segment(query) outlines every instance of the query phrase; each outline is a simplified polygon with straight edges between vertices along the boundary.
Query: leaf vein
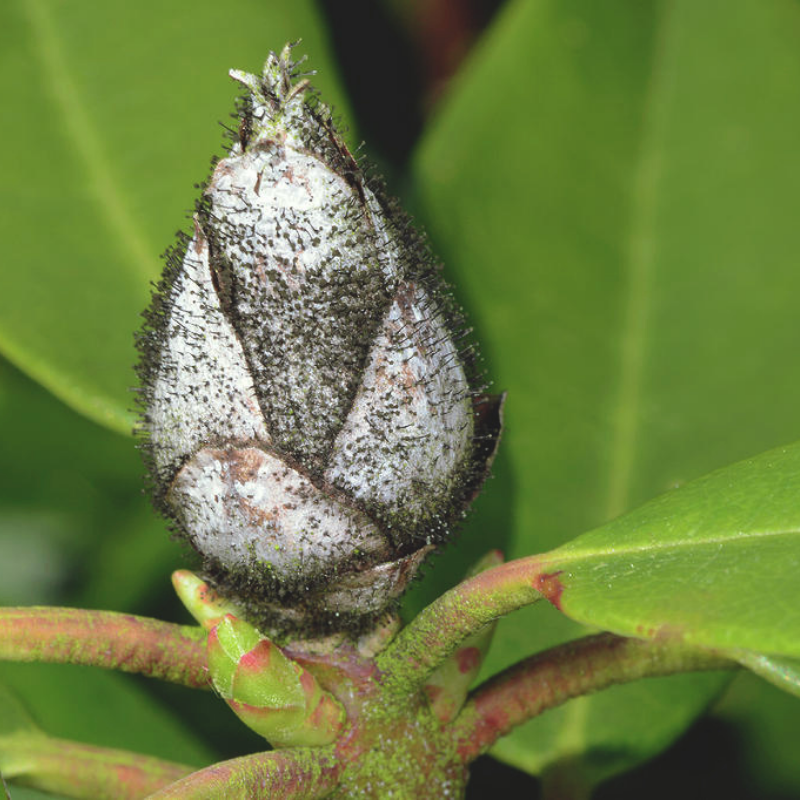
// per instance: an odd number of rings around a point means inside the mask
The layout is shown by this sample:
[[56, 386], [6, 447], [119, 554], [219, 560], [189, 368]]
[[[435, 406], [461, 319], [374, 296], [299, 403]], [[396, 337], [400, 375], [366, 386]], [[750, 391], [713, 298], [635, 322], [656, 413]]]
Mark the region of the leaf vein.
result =
[[60, 43], [58, 33], [46, 4], [40, 0], [25, 0], [24, 4], [38, 48], [38, 59], [43, 70], [53, 103], [65, 120], [64, 128], [87, 174], [87, 184], [93, 192], [100, 213], [119, 241], [121, 250], [127, 254], [130, 262], [148, 282], [154, 275], [153, 249], [147, 243], [125, 203], [118, 187], [113, 181], [110, 163], [104, 151], [101, 139], [91, 121], [80, 93], [70, 73], [67, 60]]

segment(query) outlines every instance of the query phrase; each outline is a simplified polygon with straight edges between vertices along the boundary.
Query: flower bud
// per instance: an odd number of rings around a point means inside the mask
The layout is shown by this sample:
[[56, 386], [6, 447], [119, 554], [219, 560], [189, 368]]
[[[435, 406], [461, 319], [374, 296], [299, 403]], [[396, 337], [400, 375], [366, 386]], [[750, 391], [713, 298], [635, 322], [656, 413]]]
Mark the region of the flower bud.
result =
[[345, 711], [335, 699], [321, 688], [314, 677], [295, 662], [286, 657], [274, 643], [260, 635], [254, 627], [232, 615], [228, 615], [208, 634], [207, 657], [210, 676], [214, 687], [242, 721], [269, 741], [274, 747], [322, 745], [332, 743], [345, 721]]
[[146, 452], [157, 505], [203, 558], [207, 577], [265, 631], [308, 635], [362, 625], [382, 613], [402, 592], [426, 555], [444, 540], [484, 481], [500, 431], [500, 399], [480, 394], [462, 318], [443, 285], [423, 239], [413, 231], [405, 217], [363, 173], [292, 61], [288, 45], [279, 57], [271, 54], [261, 76], [230, 72], [249, 91], [237, 139], [211, 175], [196, 212], [193, 237], [171, 254], [140, 339]]

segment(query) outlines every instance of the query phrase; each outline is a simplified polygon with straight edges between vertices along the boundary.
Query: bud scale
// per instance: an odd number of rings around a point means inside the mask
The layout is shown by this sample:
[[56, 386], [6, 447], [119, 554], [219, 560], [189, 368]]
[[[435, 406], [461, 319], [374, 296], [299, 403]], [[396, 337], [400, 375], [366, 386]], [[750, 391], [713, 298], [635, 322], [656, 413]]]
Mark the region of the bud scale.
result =
[[374, 181], [368, 180], [336, 131], [326, 108], [316, 101], [288, 49], [269, 57], [262, 76], [230, 72], [250, 92], [236, 141], [211, 174], [195, 213], [194, 235], [171, 253], [139, 339], [145, 447], [156, 504], [203, 558], [207, 577], [258, 625], [274, 634], [306, 635], [363, 625], [380, 614], [400, 595], [426, 555], [449, 536], [450, 529], [484, 481], [499, 436], [501, 399], [480, 394], [470, 350], [460, 345], [464, 326], [423, 240]]

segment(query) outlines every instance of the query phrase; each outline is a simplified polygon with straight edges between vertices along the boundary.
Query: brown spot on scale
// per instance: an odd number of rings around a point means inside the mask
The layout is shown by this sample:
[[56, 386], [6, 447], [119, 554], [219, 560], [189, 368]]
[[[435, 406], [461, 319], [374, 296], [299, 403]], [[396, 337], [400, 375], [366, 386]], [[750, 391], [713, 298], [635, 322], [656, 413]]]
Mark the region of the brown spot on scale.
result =
[[475, 670], [479, 667], [482, 659], [481, 651], [476, 647], [467, 647], [459, 650], [456, 654], [456, 661], [460, 674], [466, 674]]
[[236, 481], [243, 482], [254, 480], [257, 476], [264, 459], [263, 453], [256, 448], [239, 448], [224, 450], [209, 450], [222, 461], [227, 462], [231, 478]]
[[559, 610], [561, 610], [561, 600], [564, 589], [565, 588], [559, 577], [563, 571], [559, 570], [551, 573], [541, 573], [535, 577], [531, 585]]
[[433, 703], [440, 697], [443, 691], [443, 687], [432, 684], [428, 684], [424, 686], [424, 690], [430, 702]]
[[205, 236], [198, 219], [196, 215], [193, 219], [194, 232], [193, 243], [193, 248], [196, 255], [201, 255], [207, 246], [207, 242]]
[[237, 669], [243, 675], [249, 675], [256, 676], [264, 672], [269, 666], [272, 656], [272, 651], [275, 646], [270, 640], [262, 639], [253, 649], [242, 655], [239, 660]]

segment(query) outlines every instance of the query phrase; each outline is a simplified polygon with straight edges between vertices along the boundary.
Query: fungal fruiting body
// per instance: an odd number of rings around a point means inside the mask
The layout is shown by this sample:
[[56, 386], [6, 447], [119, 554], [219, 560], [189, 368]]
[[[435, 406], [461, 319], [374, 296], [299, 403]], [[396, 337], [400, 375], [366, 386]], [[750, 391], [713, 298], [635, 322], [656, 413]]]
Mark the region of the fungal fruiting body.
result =
[[380, 614], [400, 595], [426, 555], [445, 538], [485, 478], [499, 433], [500, 400], [479, 393], [461, 316], [443, 286], [426, 247], [399, 210], [363, 172], [336, 131], [327, 109], [316, 101], [287, 48], [278, 56], [271, 54], [260, 77], [232, 70], [231, 76], [247, 88], [239, 132], [227, 156], [217, 163], [195, 212], [194, 233], [170, 254], [139, 340], [145, 448], [157, 506], [202, 556], [207, 575], [223, 596], [233, 597], [264, 630], [304, 634], [356, 626]]

